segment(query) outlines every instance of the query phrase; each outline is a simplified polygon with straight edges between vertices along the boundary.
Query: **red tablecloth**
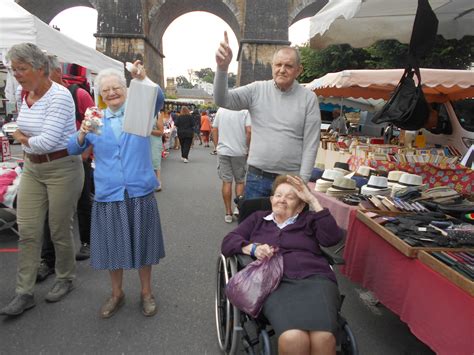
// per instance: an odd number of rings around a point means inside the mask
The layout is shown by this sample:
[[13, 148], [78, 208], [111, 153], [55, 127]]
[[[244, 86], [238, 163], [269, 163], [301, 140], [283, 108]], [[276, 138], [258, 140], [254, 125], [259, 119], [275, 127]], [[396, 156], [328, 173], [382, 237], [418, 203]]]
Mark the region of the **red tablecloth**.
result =
[[474, 193], [474, 171], [458, 164], [440, 166], [429, 163], [399, 163], [384, 161], [371, 160], [352, 156], [348, 162], [352, 171], [356, 171], [359, 166], [369, 166], [379, 170], [386, 171], [399, 170], [415, 174], [422, 176], [424, 185], [428, 183], [429, 187], [446, 186], [455, 189], [461, 193], [468, 195]]
[[372, 291], [379, 301], [399, 316], [401, 320], [407, 323], [413, 334], [439, 354], [454, 355], [474, 355], [474, 298], [451, 282], [416, 259], [406, 257], [380, 237], [363, 223], [356, 218], [356, 213], [352, 212], [344, 253], [346, 264], [341, 270], [343, 274], [353, 281]]
[[324, 193], [314, 190], [315, 184], [310, 182], [309, 181], [308, 185], [313, 194], [318, 198], [318, 200], [322, 207], [329, 209], [329, 210], [336, 221], [339, 227], [347, 231], [349, 223], [350, 215], [351, 211], [359, 209], [355, 206], [351, 206], [344, 203], [340, 201], [333, 197], [329, 196]]

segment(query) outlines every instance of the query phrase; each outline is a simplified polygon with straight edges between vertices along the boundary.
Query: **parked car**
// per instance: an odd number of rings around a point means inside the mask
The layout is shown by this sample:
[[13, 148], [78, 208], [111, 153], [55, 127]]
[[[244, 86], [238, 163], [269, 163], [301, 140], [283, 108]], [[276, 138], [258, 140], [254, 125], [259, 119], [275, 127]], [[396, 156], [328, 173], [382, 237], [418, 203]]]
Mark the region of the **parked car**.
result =
[[4, 124], [1, 129], [3, 134], [7, 137], [10, 143], [13, 143], [14, 141], [13, 137], [12, 136], [14, 132], [18, 129], [18, 126], [16, 121], [12, 121], [8, 123], [6, 123]]

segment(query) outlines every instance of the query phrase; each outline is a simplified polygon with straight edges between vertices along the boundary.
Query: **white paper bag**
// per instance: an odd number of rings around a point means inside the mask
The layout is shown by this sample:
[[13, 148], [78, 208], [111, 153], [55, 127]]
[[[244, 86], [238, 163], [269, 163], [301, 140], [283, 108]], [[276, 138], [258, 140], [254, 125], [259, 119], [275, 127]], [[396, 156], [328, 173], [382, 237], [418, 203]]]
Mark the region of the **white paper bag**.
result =
[[132, 134], [143, 136], [145, 137], [150, 136], [155, 120], [155, 106], [159, 88], [159, 85], [155, 83], [148, 78], [143, 79], [145, 80], [132, 79], [128, 91], [127, 102], [124, 115], [123, 131]]

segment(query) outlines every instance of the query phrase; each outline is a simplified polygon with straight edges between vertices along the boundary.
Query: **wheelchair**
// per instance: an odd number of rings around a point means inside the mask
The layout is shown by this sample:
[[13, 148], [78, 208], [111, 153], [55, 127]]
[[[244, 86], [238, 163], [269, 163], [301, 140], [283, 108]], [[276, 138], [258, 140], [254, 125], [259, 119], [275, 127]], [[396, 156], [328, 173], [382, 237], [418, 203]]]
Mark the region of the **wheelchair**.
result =
[[[262, 315], [257, 318], [252, 317], [233, 306], [225, 295], [225, 288], [231, 277], [253, 260], [250, 256], [241, 254], [227, 258], [221, 254], [217, 261], [215, 300], [215, 315], [218, 343], [222, 353], [232, 355], [243, 351], [248, 354], [256, 354], [269, 355], [272, 353], [270, 337], [275, 334], [268, 321]], [[344, 355], [358, 355], [357, 343], [352, 331], [344, 317], [338, 312], [338, 331], [336, 335], [337, 347], [337, 354]], [[239, 205], [239, 223], [256, 210], [272, 210], [268, 197], [259, 199], [243, 200]], [[344, 264], [342, 259], [323, 251], [324, 255], [331, 265]], [[341, 307], [345, 296], [341, 295]]]

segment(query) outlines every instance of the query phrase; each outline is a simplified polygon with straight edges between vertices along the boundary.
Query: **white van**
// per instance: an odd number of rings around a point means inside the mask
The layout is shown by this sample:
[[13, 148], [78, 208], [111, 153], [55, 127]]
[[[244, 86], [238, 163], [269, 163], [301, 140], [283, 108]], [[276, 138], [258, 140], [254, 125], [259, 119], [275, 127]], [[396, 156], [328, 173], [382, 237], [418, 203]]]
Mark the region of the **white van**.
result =
[[465, 99], [460, 101], [447, 102], [443, 104], [432, 104], [432, 107], [438, 111], [438, 126], [434, 129], [429, 130], [423, 129], [428, 144], [437, 144], [443, 146], [451, 146], [456, 148], [461, 154], [465, 154], [474, 142], [474, 99]]

